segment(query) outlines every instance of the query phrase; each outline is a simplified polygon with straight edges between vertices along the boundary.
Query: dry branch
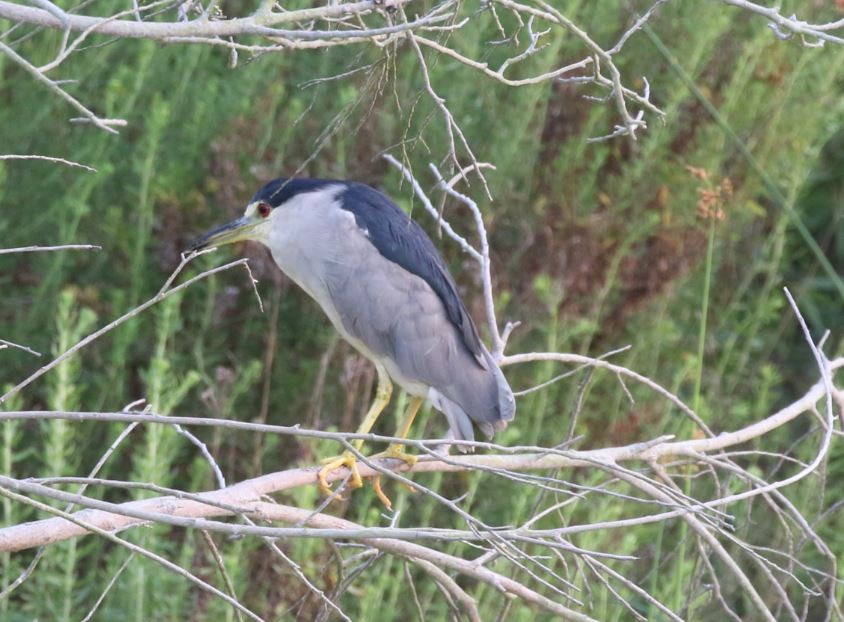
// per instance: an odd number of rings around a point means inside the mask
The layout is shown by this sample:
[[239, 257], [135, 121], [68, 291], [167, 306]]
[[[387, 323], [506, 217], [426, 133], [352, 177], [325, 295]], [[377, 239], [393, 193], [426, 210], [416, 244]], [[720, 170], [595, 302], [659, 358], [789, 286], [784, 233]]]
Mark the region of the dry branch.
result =
[[[274, 29], [280, 24], [303, 23], [318, 19], [334, 19], [355, 15], [362, 15], [377, 10], [377, 5], [368, 0], [309, 9], [276, 13], [267, 11], [257, 13], [250, 17], [221, 20], [196, 20], [181, 22], [145, 22], [132, 19], [114, 19], [67, 13], [62, 11], [58, 14], [37, 8], [0, 0], [0, 17], [19, 23], [26, 23], [55, 29], [94, 33], [123, 38], [138, 38], [165, 41], [174, 37], [225, 37], [245, 35], [255, 35], [312, 38], [318, 38], [313, 35], [307, 35], [307, 30], [295, 31]], [[343, 38], [342, 31], [321, 35], [325, 38]], [[395, 4], [403, 4], [411, 0], [395, 0]]]
[[[5, 154], [0, 156], [0, 160], [20, 160], [31, 161], [36, 160], [50, 162], [48, 163], [60, 164], [74, 168], [79, 168], [91, 172], [97, 172], [95, 168], [73, 161], [62, 158], [49, 156], [28, 154]], [[8, 249], [0, 249], [1, 252]]]
[[799, 19], [795, 13], [788, 17], [782, 15], [781, 10], [778, 6], [768, 7], [746, 0], [720, 0], [725, 3], [751, 13], [763, 16], [769, 21], [768, 26], [772, 29], [776, 36], [782, 39], [788, 39], [795, 35], [799, 35], [802, 39], [803, 45], [810, 47], [820, 47], [825, 43], [844, 44], [844, 38], [830, 33], [830, 31], [844, 31], [844, 18], [825, 23], [815, 24]]
[[[650, 101], [647, 89], [643, 95], [626, 86], [615, 59], [631, 36], [642, 29], [666, 0], [658, 0], [610, 47], [600, 45], [574, 21], [541, 0], [523, 3], [506, 0], [492, 0], [481, 12], [467, 9], [455, 0], [440, 0], [420, 16], [407, 17], [406, 11], [419, 5], [408, 0], [350, 2], [290, 11], [273, 11], [269, 2], [252, 15], [225, 18], [216, 12], [216, 1], [210, 0], [195, 20], [182, 13], [185, 5], [172, 0], [155, 0], [109, 16], [87, 15], [80, 11], [66, 12], [49, 0], [39, 0], [36, 7], [0, 0], [0, 17], [15, 23], [62, 30], [63, 40], [55, 59], [37, 68], [11, 46], [0, 43], [0, 51], [81, 112], [84, 119], [107, 131], [114, 132], [114, 126], [125, 124], [123, 119], [103, 119], [64, 90], [60, 83], [45, 75], [66, 61], [92, 34], [123, 39], [147, 39], [171, 43], [223, 46], [231, 50], [236, 65], [237, 50], [261, 54], [275, 51], [320, 49], [340, 45], [364, 44], [386, 51], [406, 41], [417, 59], [427, 94], [439, 110], [450, 142], [446, 159], [455, 171], [463, 169], [465, 159], [487, 188], [479, 163], [457, 120], [433, 84], [422, 47], [436, 55], [443, 54], [497, 82], [518, 88], [563, 79], [574, 79], [580, 84], [596, 86], [616, 108], [621, 120], [613, 132], [596, 140], [625, 136], [636, 138], [636, 131], [646, 127], [645, 112], [661, 117], [663, 112]], [[494, 70], [485, 63], [459, 53], [451, 33], [465, 28], [482, 28], [481, 16], [486, 10], [494, 16], [504, 41], [517, 42], [520, 30], [525, 29], [529, 40], [526, 47], [516, 50]], [[583, 45], [583, 58], [540, 74], [510, 78], [514, 67], [546, 49], [542, 39], [553, 34], [575, 36]], [[519, 24], [513, 32], [506, 33], [496, 13], [500, 8], [517, 16]], [[631, 105], [641, 109], [633, 113]], [[402, 19], [393, 21], [394, 13]]]
[[[254, 518], [265, 518], [258, 509], [262, 496], [302, 486], [315, 484], [318, 467], [287, 470], [258, 477], [218, 490], [195, 494], [189, 499], [168, 496], [120, 504], [113, 504], [51, 489], [43, 485], [0, 476], [0, 487], [23, 493], [41, 495], [95, 509], [80, 511], [77, 516], [86, 523], [111, 531], [117, 531], [148, 521], [226, 532], [232, 535], [288, 536], [365, 538], [380, 535], [397, 538], [472, 539], [468, 532], [445, 533], [441, 530], [365, 528], [354, 533], [320, 532], [304, 529], [278, 530], [204, 521], [204, 518], [231, 514], [235, 508]], [[620, 447], [580, 451], [568, 450], [549, 450], [545, 453], [535, 453], [452, 456], [440, 459], [424, 455], [412, 468], [402, 463], [396, 470], [409, 473], [458, 472], [476, 469], [492, 469], [512, 472], [596, 467], [613, 468], [622, 462], [640, 461], [656, 463], [680, 456], [699, 457], [751, 441], [784, 425], [799, 415], [810, 411], [827, 393], [820, 381], [799, 400], [758, 423], [713, 438], [675, 441], [657, 440]], [[0, 551], [14, 551], [59, 541], [85, 534], [84, 528], [60, 518], [53, 518], [0, 529]], [[50, 412], [0, 412], [0, 420], [41, 419], [85, 419], [191, 425], [191, 418], [119, 413], [72, 413]], [[762, 495], [771, 484], [752, 488], [742, 495], [714, 499], [661, 515], [660, 519], [710, 508], [720, 508], [745, 497]], [[553, 530], [496, 530], [496, 535], [520, 537], [557, 536], [580, 532], [595, 526], [572, 526]], [[364, 464], [359, 466], [362, 477], [377, 476], [382, 470]], [[330, 481], [344, 480], [349, 474], [341, 467], [328, 476]], [[410, 445], [425, 448], [432, 441], [407, 441]], [[831, 370], [844, 366], [844, 358], [830, 362]], [[391, 437], [361, 435], [371, 440], [393, 441]], [[619, 526], [628, 527], [640, 517], [620, 521]], [[284, 431], [299, 434], [307, 432], [295, 427]], [[663, 499], [669, 507], [676, 499]], [[202, 426], [215, 420], [200, 420]], [[381, 461], [381, 467], [396, 461]], [[650, 522], [651, 517], [645, 515], [643, 522]], [[360, 435], [336, 435], [348, 438]], [[217, 424], [240, 423], [216, 421]]]
[[68, 244], [70, 245], [47, 246], [32, 246], [0, 249], [0, 255], [5, 254], [27, 253], [34, 252], [53, 252], [67, 250], [99, 250], [103, 249], [100, 245], [81, 244]]

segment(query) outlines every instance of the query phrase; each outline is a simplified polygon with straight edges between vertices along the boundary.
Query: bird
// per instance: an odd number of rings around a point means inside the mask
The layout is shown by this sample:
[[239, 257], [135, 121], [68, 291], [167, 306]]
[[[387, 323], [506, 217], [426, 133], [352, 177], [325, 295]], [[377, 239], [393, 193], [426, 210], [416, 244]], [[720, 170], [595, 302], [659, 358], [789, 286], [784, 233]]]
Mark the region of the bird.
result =
[[[426, 399], [447, 418], [451, 439], [474, 441], [473, 423], [489, 438], [515, 418], [515, 397], [503, 373], [481, 338], [442, 256], [426, 232], [387, 195], [366, 184], [348, 180], [278, 177], [262, 186], [248, 203], [242, 217], [208, 231], [192, 243], [190, 251], [251, 239], [266, 246], [278, 268], [315, 300], [341, 336], [374, 365], [377, 373], [377, 393], [357, 432], [366, 435], [390, 400], [394, 382], [411, 396], [407, 412], [395, 436], [406, 440], [415, 416]], [[316, 480], [324, 495], [333, 494], [326, 478], [333, 470], [345, 466], [350, 470], [350, 488], [363, 486], [354, 453], [346, 450], [342, 455], [325, 460]], [[412, 466], [417, 456], [405, 452], [402, 444], [394, 443], [386, 451], [369, 458], [396, 458]], [[373, 488], [386, 507], [392, 507], [376, 476]], [[352, 445], [359, 453], [364, 441], [358, 438]]]

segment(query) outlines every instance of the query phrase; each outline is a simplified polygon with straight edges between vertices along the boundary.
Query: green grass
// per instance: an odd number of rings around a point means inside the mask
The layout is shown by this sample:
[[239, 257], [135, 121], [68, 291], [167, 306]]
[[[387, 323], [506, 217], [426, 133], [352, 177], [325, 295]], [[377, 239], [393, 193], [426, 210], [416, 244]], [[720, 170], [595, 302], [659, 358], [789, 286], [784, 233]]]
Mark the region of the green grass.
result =
[[[515, 90], [484, 82], [467, 67], [429, 55], [433, 83], [446, 100], [479, 157], [499, 167], [489, 178], [495, 201], [483, 203], [493, 247], [500, 320], [521, 320], [508, 351], [555, 350], [597, 355], [625, 344], [633, 347], [617, 361], [653, 378], [693, 405], [715, 431], [735, 429], [800, 396], [817, 375], [781, 291], [785, 285], [794, 293], [816, 337], [832, 328], [827, 354], [842, 352], [844, 243], [840, 172], [844, 158], [841, 48], [809, 49], [775, 39], [762, 22], [712, 3], [668, 3], [648, 33], [637, 34], [618, 62], [628, 81], [646, 75], [666, 121], [652, 120], [638, 142], [586, 143], [618, 122], [612, 108], [580, 97], [598, 92], [555, 84]], [[55, 76], [79, 79], [74, 93], [107, 116], [128, 118], [129, 126], [116, 137], [65, 121], [73, 113], [0, 57], [0, 143], [2, 151], [62, 155], [98, 168], [96, 175], [40, 163], [0, 162], [1, 246], [86, 242], [102, 244], [103, 251], [0, 257], [0, 336], [51, 354], [156, 294], [191, 237], [238, 212], [262, 180], [294, 170], [317, 151], [305, 174], [370, 180], [411, 208], [408, 190], [377, 153], [422, 132], [426, 141], [409, 142], [406, 152], [419, 176], [443, 152], [446, 138], [431, 101], [415, 98], [423, 86], [412, 54], [404, 48], [368, 73], [304, 88], [302, 83], [380, 58], [346, 50], [262, 56], [229, 71], [220, 50], [121, 41], [76, 55]], [[3, 408], [118, 409], [142, 397], [159, 413], [256, 419], [268, 384], [266, 421], [289, 426], [303, 421], [332, 330], [305, 294], [276, 280], [274, 266], [252, 249], [260, 293], [278, 305], [274, 363], [264, 367], [273, 312], [260, 313], [243, 275], [232, 271], [200, 283], [114, 331], [31, 387]], [[565, 379], [520, 400], [518, 420], [498, 439], [505, 444], [558, 444], [571, 430], [586, 448], [692, 432], [677, 410], [641, 386], [629, 386], [634, 404], [613, 376], [597, 372]], [[720, 619], [707, 594], [695, 543], [684, 527], [674, 523], [621, 532], [590, 532], [572, 539], [577, 546], [638, 556], [637, 563], [610, 563], [689, 620]], [[127, 553], [93, 537], [48, 547], [34, 575], [0, 604], [0, 618], [77, 620], [86, 614]], [[19, 477], [86, 474], [125, 426], [50, 422], [39, 425], [5, 422], [0, 433], [1, 471]], [[135, 558], [116, 583], [95, 619], [236, 619], [231, 610], [150, 561]], [[170, 428], [149, 426], [135, 429], [103, 467], [102, 476], [204, 491], [217, 484], [194, 444]], [[271, 619], [307, 619], [317, 608], [290, 570], [257, 541], [215, 539], [237, 593], [247, 605]], [[330, 443], [199, 430], [229, 482], [317, 460], [338, 450]], [[492, 524], [515, 524], [559, 497], [480, 474], [419, 476], [419, 481], [453, 498], [466, 493], [466, 507]], [[340, 602], [353, 619], [414, 619], [401, 559], [380, 558]], [[329, 363], [319, 418], [325, 428], [352, 427], [369, 396], [351, 367], [352, 349], [341, 344]], [[217, 586], [223, 585], [204, 540], [192, 530], [156, 528], [132, 530], [127, 537], [189, 568]], [[391, 486], [404, 526], [464, 527], [460, 520], [429, 500]], [[621, 518], [631, 509], [614, 497], [591, 494], [547, 519], [546, 526]], [[327, 544], [305, 539], [278, 543], [319, 586], [338, 580]], [[560, 7], [603, 42], [618, 36], [622, 18], [615, 3], [569, 2]], [[837, 451], [827, 466], [823, 500], [808, 485], [785, 492], [811, 522], [841, 496], [842, 459]], [[705, 169], [714, 185], [729, 177], [734, 188], [723, 222], [709, 223], [696, 215], [700, 183], [685, 167]], [[491, 589], [466, 582], [486, 621], [547, 619], [521, 603], [508, 603]], [[598, 620], [627, 620], [630, 614], [591, 578], [589, 585], [570, 557], [570, 577]], [[736, 516], [738, 533], [756, 545], [788, 545], [759, 501]], [[485, 45], [496, 33], [487, 18], [484, 29], [458, 40], [462, 52], [496, 66], [509, 50]], [[541, 71], [583, 52], [572, 38], [553, 34], [548, 51], [517, 71]], [[434, 584], [410, 567], [427, 619], [446, 619], [450, 609]], [[531, 387], [564, 371], [554, 363], [538, 363], [506, 370], [515, 389]], [[367, 489], [355, 493], [343, 515], [367, 525], [384, 524], [374, 495]], [[2, 383], [14, 383], [44, 363], [20, 351], [2, 350]], [[435, 237], [471, 301], [479, 288], [458, 248]], [[0, 557], [4, 588], [27, 566], [33, 552]], [[766, 450], [782, 451], [807, 429], [804, 421], [772, 435]], [[34, 519], [35, 512], [3, 499], [3, 525]], [[413, 431], [419, 438], [443, 434], [444, 420], [430, 412]], [[584, 487], [606, 484], [605, 474], [584, 470], [559, 475]], [[313, 507], [317, 491], [302, 488], [281, 496], [281, 501]], [[839, 553], [844, 542], [829, 517], [817, 529]], [[471, 230], [471, 216], [448, 203], [445, 215], [459, 228]], [[662, 615], [621, 585], [613, 586], [655, 620]], [[92, 488], [88, 494], [118, 502], [140, 494]], [[20, 48], [35, 61], [49, 58], [37, 37]], [[741, 615], [753, 608], [736, 589], [723, 594]], [[684, 492], [705, 496], [711, 484], [690, 477]], [[232, 255], [227, 249], [198, 261], [190, 274]], [[750, 578], [764, 582], [763, 574], [743, 556]], [[474, 555], [465, 544], [443, 545], [454, 554]], [[743, 465], [769, 474], [774, 460]], [[497, 561], [494, 569], [521, 577], [524, 572]], [[432, 233], [436, 232], [420, 209], [413, 214]], [[556, 571], [566, 572], [561, 560], [547, 560]], [[801, 561], [818, 561], [807, 547]]]

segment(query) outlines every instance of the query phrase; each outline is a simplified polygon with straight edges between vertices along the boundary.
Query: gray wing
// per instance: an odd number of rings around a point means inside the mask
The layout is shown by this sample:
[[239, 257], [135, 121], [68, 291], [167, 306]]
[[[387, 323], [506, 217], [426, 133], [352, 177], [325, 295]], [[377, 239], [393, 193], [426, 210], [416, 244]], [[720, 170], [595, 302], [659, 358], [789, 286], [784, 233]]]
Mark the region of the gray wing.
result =
[[471, 419], [488, 434], [513, 418], [515, 408], [512, 393], [505, 379], [485, 348], [480, 344], [485, 366], [479, 365], [473, 353], [465, 347], [461, 330], [452, 321], [442, 300], [426, 281], [377, 253], [357, 253], [357, 257], [364, 257], [351, 273], [340, 268], [335, 273], [346, 275], [327, 284], [345, 330], [354, 339], [358, 340], [373, 354], [391, 360], [405, 380], [429, 386], [447, 400], [434, 404], [447, 415], [458, 438], [472, 438]]
[[359, 227], [366, 232], [370, 242], [382, 256], [399, 265], [406, 271], [423, 279], [442, 301], [448, 319], [458, 329], [462, 343], [473, 355], [478, 364], [485, 367], [488, 363], [477, 329], [459, 295], [456, 285], [436, 247], [421, 227], [416, 223], [387, 196], [364, 184], [351, 183], [341, 197], [341, 207], [352, 213]]

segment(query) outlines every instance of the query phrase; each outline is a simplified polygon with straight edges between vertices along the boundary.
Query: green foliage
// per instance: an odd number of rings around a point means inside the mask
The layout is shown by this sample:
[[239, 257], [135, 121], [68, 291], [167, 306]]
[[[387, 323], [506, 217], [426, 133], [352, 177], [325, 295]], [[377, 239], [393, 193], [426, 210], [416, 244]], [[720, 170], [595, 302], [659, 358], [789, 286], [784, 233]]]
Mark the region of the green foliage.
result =
[[[596, 355], [630, 343], [634, 348], [616, 359], [694, 403], [713, 430], [732, 429], [759, 418], [801, 394], [817, 375], [780, 289], [791, 287], [818, 337], [824, 327], [838, 330], [826, 352], [841, 351], [842, 302], [835, 283], [795, 228], [796, 213], [838, 272], [844, 272], [844, 244], [841, 49], [809, 49], [776, 39], [760, 20], [741, 17], [718, 2], [666, 4], [649, 34], [639, 32], [618, 59], [624, 76], [646, 76], [666, 122], [653, 121], [637, 142], [586, 143], [618, 122], [611, 108], [581, 97], [594, 92], [559, 83], [515, 89], [489, 82], [448, 58], [428, 56], [431, 76], [479, 158], [498, 165], [489, 177], [495, 200], [487, 205], [501, 319], [521, 320], [508, 351], [565, 351]], [[409, 49], [351, 52], [346, 48], [255, 57], [228, 71], [222, 50], [126, 40], [79, 52], [53, 76], [79, 80], [74, 93], [106, 116], [128, 118], [129, 126], [117, 137], [66, 121], [73, 112], [0, 57], [0, 142], [9, 152], [60, 155], [97, 167], [96, 175], [42, 163], [0, 162], [0, 238], [4, 247], [82, 242], [102, 244], [102, 252], [0, 256], [0, 336], [54, 354], [158, 292], [192, 236], [238, 212], [261, 181], [305, 166], [306, 175], [361, 178], [404, 198], [410, 193], [376, 155], [400, 142], [419, 176], [448, 140]], [[213, 416], [351, 430], [369, 399], [369, 383], [345, 344], [329, 359], [324, 385], [313, 393], [332, 330], [304, 294], [278, 279], [264, 252], [249, 248], [267, 312], [259, 313], [250, 284], [235, 270], [201, 283], [120, 327], [52, 372], [4, 408], [117, 410], [141, 397], [159, 414]], [[624, 387], [610, 374], [582, 372], [520, 398], [518, 418], [498, 440], [505, 444], [555, 444], [582, 434], [581, 448], [630, 443], [668, 433], [689, 436], [693, 428], [676, 409], [640, 385]], [[0, 619], [78, 619], [84, 616], [126, 557], [127, 552], [91, 538], [49, 547], [35, 574], [0, 605]], [[638, 556], [624, 572], [686, 618], [716, 619], [687, 535], [681, 527], [657, 525], [624, 532], [587, 532], [573, 540], [578, 547]], [[1, 472], [18, 477], [87, 474], [124, 427], [54, 421], [34, 426], [4, 421], [0, 435]], [[149, 560], [134, 559], [109, 593], [96, 619], [234, 619], [232, 610]], [[195, 444], [167, 426], [134, 429], [105, 466], [102, 475], [198, 491], [218, 486]], [[217, 540], [227, 570], [242, 601], [270, 619], [306, 619], [318, 608], [293, 573], [256, 540]], [[329, 443], [198, 430], [230, 483], [338, 452]], [[491, 524], [520, 524], [557, 493], [535, 490], [483, 474], [430, 474], [418, 478], [451, 498], [466, 494], [466, 507]], [[358, 620], [404, 619], [416, 616], [401, 559], [382, 558], [344, 598], [341, 606]], [[157, 527], [131, 531], [126, 536], [222, 586], [216, 564], [199, 533]], [[613, 41], [627, 21], [616, 3], [570, 1], [560, 7], [601, 42]], [[630, 508], [608, 494], [572, 502], [547, 519], [547, 526], [621, 519]], [[404, 526], [464, 527], [459, 519], [429, 500], [391, 487]], [[321, 586], [338, 580], [327, 544], [303, 538], [278, 544]], [[456, 42], [462, 52], [496, 66], [513, 48], [487, 45], [498, 36], [491, 17]], [[483, 587], [466, 586], [479, 600], [483, 619], [534, 620], [542, 616]], [[584, 54], [577, 40], [556, 33], [549, 36], [549, 49], [516, 71], [536, 72]], [[551, 381], [566, 369], [545, 361], [506, 371], [515, 389]], [[772, 546], [765, 510], [760, 504], [737, 519], [739, 533], [753, 543]], [[427, 618], [446, 619], [450, 611], [436, 586], [410, 567]], [[355, 493], [344, 512], [351, 520], [383, 525], [376, 499], [368, 488]], [[733, 191], [723, 201], [725, 222], [700, 218], [701, 191], [721, 188], [727, 179]], [[16, 382], [40, 364], [24, 352], [3, 350], [3, 382]], [[471, 301], [478, 292], [458, 250], [442, 239], [441, 246]], [[830, 506], [809, 490], [788, 492], [791, 502], [814, 518]], [[614, 599], [600, 597], [589, 614], [601, 620], [630, 619]], [[844, 462], [838, 452], [828, 466], [829, 499], [840, 498]], [[413, 434], [433, 438], [445, 431], [442, 417], [424, 412]], [[24, 569], [29, 557], [0, 556], [4, 589]], [[8, 525], [35, 518], [35, 513], [3, 498], [2, 521]], [[586, 469], [564, 476], [582, 489], [606, 484], [603, 474]], [[769, 451], [785, 450], [805, 430], [797, 424], [774, 435]], [[285, 500], [307, 508], [319, 502], [314, 488], [291, 490]], [[445, 216], [460, 229], [471, 230], [471, 216], [447, 202]], [[91, 489], [90, 495], [120, 501], [149, 494]], [[368, 63], [372, 67], [347, 79], [307, 83]], [[792, 466], [759, 459], [758, 473], [790, 473]], [[844, 542], [829, 520], [817, 529], [843, 550]], [[710, 485], [690, 472], [687, 493], [704, 494]], [[35, 39], [21, 45], [31, 57], [51, 58]], [[740, 613], [751, 609], [737, 590], [724, 595]], [[189, 272], [220, 262], [223, 251], [200, 260]], [[451, 543], [443, 551], [472, 555], [466, 544]], [[662, 615], [625, 593], [652, 620]], [[413, 214], [432, 234], [436, 229], [416, 210]]]

